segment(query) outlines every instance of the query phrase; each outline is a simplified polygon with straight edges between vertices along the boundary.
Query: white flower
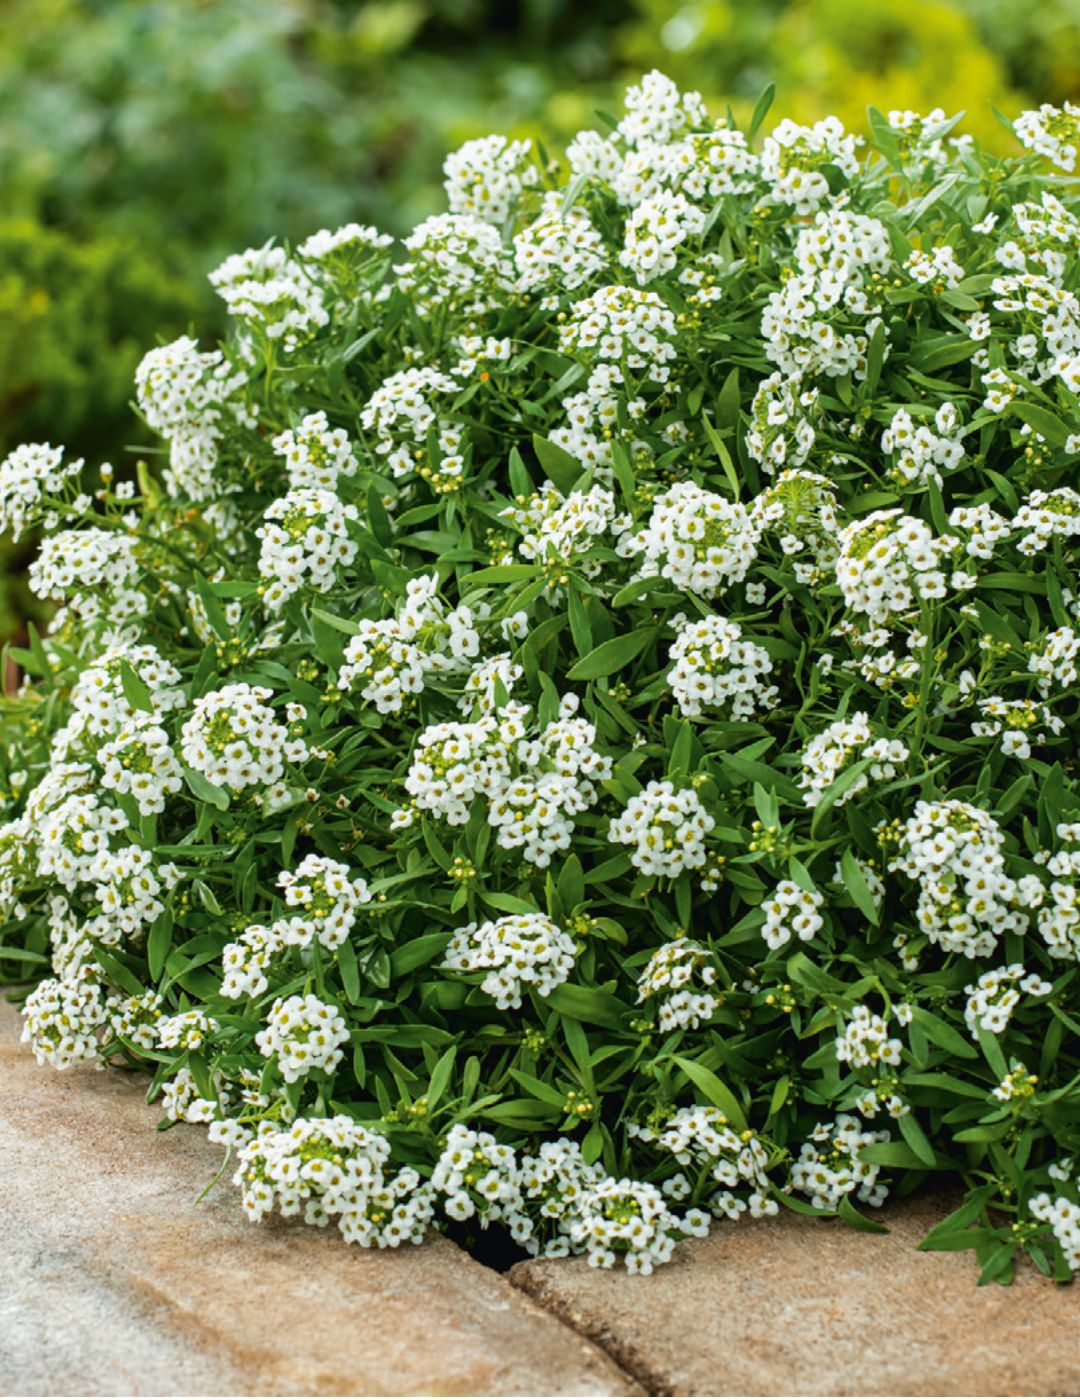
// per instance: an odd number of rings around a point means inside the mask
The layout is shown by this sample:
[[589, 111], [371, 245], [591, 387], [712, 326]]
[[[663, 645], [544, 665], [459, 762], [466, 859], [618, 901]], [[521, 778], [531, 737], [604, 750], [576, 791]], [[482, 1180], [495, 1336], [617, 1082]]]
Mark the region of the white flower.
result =
[[672, 621], [677, 634], [669, 655], [674, 667], [668, 672], [668, 681], [682, 714], [697, 717], [706, 709], [728, 709], [734, 719], [746, 719], [756, 711], [766, 711], [776, 703], [779, 691], [762, 680], [773, 670], [771, 658], [762, 647], [743, 639], [741, 625], [717, 615], [691, 621], [680, 613]]
[[720, 1004], [713, 989], [717, 982], [717, 969], [708, 951], [698, 944], [682, 936], [656, 949], [638, 978], [638, 1002], [644, 1002], [655, 997], [660, 998], [658, 1013], [660, 1029], [665, 1032], [676, 1028], [695, 1029], [702, 1023], [709, 1020]]
[[538, 914], [507, 915], [480, 925], [472, 923], [455, 931], [447, 948], [444, 965], [450, 970], [465, 973], [486, 971], [480, 988], [494, 999], [499, 1009], [520, 1008], [524, 987], [533, 987], [539, 996], [545, 996], [568, 979], [573, 968], [576, 952], [575, 940], [545, 916]]
[[640, 557], [640, 577], [658, 574], [681, 588], [711, 598], [744, 579], [755, 559], [759, 534], [744, 506], [685, 481], [678, 483], [657, 499], [645, 528], [636, 534], [624, 533], [618, 544], [619, 553], [627, 557]]
[[805, 890], [790, 880], [782, 880], [776, 886], [771, 897], [761, 905], [766, 918], [761, 932], [770, 951], [777, 951], [795, 938], [805, 942], [811, 941], [823, 926], [824, 921], [820, 911], [826, 901], [819, 893]]
[[255, 1040], [260, 1051], [267, 1058], [275, 1060], [285, 1082], [292, 1083], [317, 1070], [331, 1073], [343, 1058], [342, 1047], [349, 1042], [349, 1030], [337, 1007], [324, 1003], [312, 994], [276, 999], [269, 1013], [265, 1028], [256, 1035]]
[[84, 464], [82, 458], [63, 463], [64, 449], [45, 443], [19, 445], [0, 462], [0, 533], [10, 533], [17, 542], [24, 529], [37, 523], [40, 517], [43, 497], [60, 493], [68, 481], [79, 474]]
[[308, 752], [302, 741], [289, 739], [287, 727], [277, 722], [273, 710], [263, 703], [273, 695], [267, 688], [237, 683], [199, 697], [182, 728], [182, 757], [187, 764], [213, 783], [237, 791], [250, 787], [263, 787], [277, 782], [285, 773], [285, 761], [301, 762]]
[[671, 781], [653, 781], [629, 800], [620, 816], [611, 821], [608, 836], [610, 842], [632, 846], [631, 860], [636, 868], [644, 874], [675, 878], [684, 871], [702, 866], [706, 860], [705, 838], [715, 824], [692, 788], [676, 788]]

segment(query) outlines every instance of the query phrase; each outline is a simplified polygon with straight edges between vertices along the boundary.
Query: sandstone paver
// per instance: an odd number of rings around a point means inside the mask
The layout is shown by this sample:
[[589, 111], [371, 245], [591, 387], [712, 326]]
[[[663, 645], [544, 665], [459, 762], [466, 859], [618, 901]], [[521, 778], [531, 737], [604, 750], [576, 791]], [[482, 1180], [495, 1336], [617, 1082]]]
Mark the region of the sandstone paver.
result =
[[680, 1244], [673, 1261], [648, 1279], [590, 1270], [582, 1259], [524, 1262], [511, 1271], [512, 1282], [584, 1334], [595, 1339], [655, 1395], [1074, 1395], [1080, 1393], [1080, 1287], [1053, 1285], [1033, 1269], [1021, 1271], [1013, 1287], [978, 1287], [973, 1254], [917, 1253], [914, 1246], [955, 1202], [939, 1198], [905, 1203], [881, 1212], [890, 1235], [857, 1234], [840, 1223], [785, 1213], [769, 1220], [717, 1224], [710, 1238]]
[[19, 1017], [9, 1004], [0, 1009], [0, 1393], [29, 1395], [244, 1394], [626, 1395], [641, 1392], [603, 1353], [444, 1238], [386, 1253], [347, 1246], [337, 1234], [287, 1222], [255, 1226], [244, 1220], [234, 1188], [225, 1183], [198, 1205], [194, 1199], [218, 1168], [222, 1156], [196, 1127], [153, 1132], [161, 1112], [145, 1103], [146, 1081], [139, 1075], [83, 1069], [61, 1073], [37, 1066], [27, 1048], [17, 1043]]

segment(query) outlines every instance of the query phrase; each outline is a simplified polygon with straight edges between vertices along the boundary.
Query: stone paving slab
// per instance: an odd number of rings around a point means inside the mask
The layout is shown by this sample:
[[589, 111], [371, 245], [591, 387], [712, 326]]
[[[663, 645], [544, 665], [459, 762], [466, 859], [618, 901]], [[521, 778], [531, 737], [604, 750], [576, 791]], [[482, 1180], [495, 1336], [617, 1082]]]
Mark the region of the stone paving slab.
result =
[[918, 1253], [915, 1245], [958, 1201], [938, 1198], [892, 1206], [874, 1216], [890, 1225], [890, 1235], [859, 1234], [836, 1221], [785, 1214], [762, 1221], [718, 1222], [710, 1238], [678, 1245], [673, 1261], [649, 1278], [589, 1270], [583, 1259], [524, 1262], [513, 1267], [511, 1280], [546, 1308], [598, 1343], [655, 1395], [1080, 1395], [1080, 1287], [1054, 1285], [1031, 1268], [1020, 1270], [1013, 1286], [976, 1287], [978, 1272], [972, 1253]]
[[601, 1351], [442, 1237], [395, 1251], [367, 1251], [344, 1243], [337, 1234], [287, 1222], [255, 1226], [244, 1220], [235, 1190], [226, 1183], [197, 1206], [195, 1198], [222, 1160], [200, 1129], [183, 1126], [155, 1134], [159, 1111], [145, 1104], [145, 1079], [118, 1071], [40, 1069], [18, 1039], [19, 1015], [5, 1003], [0, 1015], [0, 1393], [28, 1395], [244, 1395], [248, 1394], [635, 1395], [642, 1393]]

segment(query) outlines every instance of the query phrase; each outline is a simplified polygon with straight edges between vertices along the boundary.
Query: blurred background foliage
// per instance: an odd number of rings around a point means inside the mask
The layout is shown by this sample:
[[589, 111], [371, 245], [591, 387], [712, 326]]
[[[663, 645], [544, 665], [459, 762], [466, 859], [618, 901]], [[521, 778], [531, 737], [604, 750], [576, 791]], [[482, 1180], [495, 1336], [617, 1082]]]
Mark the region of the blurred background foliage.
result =
[[[968, 112], [964, 129], [995, 148], [1011, 144], [991, 111], [1080, 96], [1080, 0], [687, 0], [229, 0], [1, 0], [0, 22], [0, 456], [22, 440], [64, 441], [74, 454], [121, 460], [135, 430], [127, 411], [132, 372], [144, 348], [189, 329], [212, 335], [220, 324], [204, 275], [227, 252], [355, 219], [401, 233], [441, 205], [440, 168], [446, 150], [489, 130], [537, 136], [554, 147], [602, 110], [618, 111], [621, 88], [653, 65], [744, 117], [767, 82], [778, 86], [772, 116], [811, 120], [833, 111], [854, 129], [864, 126], [866, 105]], [[0, 588], [0, 636], [9, 634], [24, 603]], [[23, 559], [0, 546], [0, 567], [17, 576]]]

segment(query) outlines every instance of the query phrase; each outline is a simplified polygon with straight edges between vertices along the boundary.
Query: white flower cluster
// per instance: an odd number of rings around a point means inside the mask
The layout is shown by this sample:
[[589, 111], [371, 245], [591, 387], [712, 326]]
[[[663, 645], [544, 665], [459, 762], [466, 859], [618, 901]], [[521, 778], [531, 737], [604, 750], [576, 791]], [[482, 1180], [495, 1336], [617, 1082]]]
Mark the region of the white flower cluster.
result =
[[832, 573], [837, 550], [836, 539], [839, 532], [836, 495], [832, 482], [819, 474], [796, 468], [788, 468], [780, 472], [774, 483], [754, 499], [751, 505], [751, 517], [761, 539], [776, 535], [783, 555], [791, 561], [796, 580], [806, 584], [816, 584], [823, 575]]
[[336, 491], [340, 480], [355, 473], [357, 464], [353, 446], [344, 428], [330, 428], [325, 411], [305, 415], [296, 428], [284, 430], [270, 441], [275, 453], [283, 458], [291, 490]]
[[585, 1251], [591, 1267], [612, 1268], [621, 1256], [628, 1274], [650, 1275], [655, 1266], [670, 1261], [676, 1242], [675, 1233], [706, 1233], [707, 1219], [693, 1212], [688, 1220], [675, 1215], [659, 1189], [651, 1184], [627, 1179], [604, 1178], [585, 1192], [579, 1200], [576, 1213], [568, 1223], [568, 1234], [576, 1250]]
[[1024, 933], [1027, 920], [1014, 907], [1017, 896], [1016, 883], [1005, 873], [1004, 838], [998, 823], [988, 812], [960, 800], [950, 799], [934, 803], [919, 800], [912, 814], [898, 830], [898, 851], [887, 867], [918, 882], [919, 890], [916, 918], [920, 928], [941, 950], [981, 958], [994, 953], [998, 938], [1008, 932]]
[[654, 951], [638, 978], [638, 1002], [644, 1002], [655, 997], [662, 998], [658, 1013], [661, 1030], [694, 1029], [712, 1017], [719, 1004], [714, 988], [718, 978], [717, 969], [707, 949], [683, 935]]
[[[676, 1231], [704, 1233], [708, 1219], [697, 1211], [681, 1219], [672, 1213], [661, 1193], [651, 1185], [626, 1179], [617, 1180], [584, 1163], [579, 1146], [565, 1139], [542, 1144], [539, 1156], [526, 1156], [519, 1163], [513, 1150], [487, 1133], [456, 1123], [447, 1134], [445, 1146], [433, 1170], [430, 1185], [436, 1199], [442, 1197], [444, 1214], [456, 1221], [477, 1220], [484, 1227], [501, 1220], [514, 1238], [532, 1253], [542, 1252], [550, 1257], [585, 1252], [591, 1266], [611, 1268], [621, 1256], [629, 1273], [647, 1274], [672, 1255]], [[528, 1212], [530, 1206], [539, 1218], [539, 1230]], [[545, 1245], [539, 1237], [550, 1234]]]
[[1013, 532], [1012, 522], [999, 514], [985, 502], [975, 506], [953, 508], [948, 517], [949, 529], [960, 531], [968, 536], [964, 550], [970, 557], [986, 560], [992, 558], [995, 546]]
[[525, 188], [535, 184], [540, 176], [536, 166], [530, 163], [531, 141], [509, 141], [505, 136], [496, 134], [468, 141], [445, 159], [443, 167], [444, 185], [450, 210], [454, 215], [471, 215], [497, 227], [502, 226], [513, 213]]
[[840, 535], [836, 575], [847, 606], [866, 615], [874, 622], [883, 622], [917, 608], [920, 602], [944, 598], [949, 587], [965, 590], [973, 588], [977, 580], [974, 575], [959, 569], [949, 570], [949, 562], [960, 546], [959, 538], [947, 535], [936, 537], [926, 523], [895, 508], [876, 511], [847, 525]]
[[399, 713], [411, 699], [422, 692], [429, 676], [467, 665], [480, 649], [473, 611], [464, 605], [448, 613], [437, 594], [438, 580], [435, 574], [407, 581], [405, 600], [396, 618], [380, 620], [363, 619], [347, 645], [337, 683], [345, 689], [356, 690], [382, 714]]
[[1072, 959], [1080, 963], [1080, 823], [1068, 822], [1056, 825], [1056, 835], [1064, 847], [1055, 852], [1041, 851], [1035, 854], [1035, 862], [1044, 868], [1051, 878], [1048, 890], [1038, 876], [1025, 876], [1018, 883], [1021, 900], [1028, 908], [1036, 910], [1036, 924], [1051, 956], [1057, 959]]
[[669, 655], [673, 665], [667, 676], [675, 700], [684, 716], [700, 717], [706, 709], [727, 709], [733, 719], [747, 719], [757, 711], [765, 712], [777, 702], [778, 690], [763, 681], [773, 668], [772, 660], [764, 648], [743, 638], [741, 625], [717, 614], [692, 621], [680, 614], [671, 620], [677, 634]]
[[98, 749], [97, 758], [102, 767], [101, 783], [104, 787], [133, 798], [141, 815], [146, 816], [165, 811], [165, 798], [182, 790], [182, 770], [174, 752], [167, 732], [158, 725], [150, 723], [144, 713], [141, 722], [129, 722], [111, 742]]
[[773, 201], [791, 206], [797, 215], [813, 214], [830, 199], [830, 187], [823, 167], [835, 167], [848, 179], [856, 174], [858, 167], [856, 150], [861, 141], [860, 137], [846, 133], [840, 121], [833, 115], [808, 126], [801, 126], [790, 120], [782, 121], [764, 141], [761, 158], [761, 175], [770, 185], [770, 196]]
[[544, 196], [539, 216], [514, 236], [514, 253], [518, 290], [526, 293], [556, 287], [570, 292], [590, 281], [607, 267], [608, 256], [604, 241], [584, 209], [576, 205], [564, 211], [562, 194], [552, 191]]
[[285, 1217], [302, 1213], [306, 1223], [324, 1226], [334, 1217], [344, 1238], [365, 1246], [394, 1247], [406, 1242], [421, 1243], [432, 1218], [431, 1192], [413, 1168], [406, 1168], [391, 1178], [386, 1171], [392, 1151], [385, 1137], [341, 1114], [333, 1118], [299, 1118], [286, 1130], [269, 1121], [261, 1124], [256, 1137], [241, 1149], [234, 1181], [241, 1189], [243, 1209], [254, 1222], [275, 1209]]
[[1056, 284], [1061, 285], [1071, 252], [1080, 237], [1080, 221], [1050, 191], [1043, 191], [1039, 203], [1023, 202], [1013, 205], [1010, 213], [1016, 228], [1015, 236], [997, 248], [996, 258], [1004, 267], [1017, 272], [1024, 272], [1032, 266], [1039, 269]]
[[1052, 712], [1047, 705], [1028, 699], [1009, 701], [1001, 696], [992, 696], [976, 703], [983, 718], [972, 723], [972, 734], [981, 737], [1001, 737], [1001, 752], [1025, 762], [1030, 757], [1032, 743], [1041, 744], [1047, 742], [1048, 736], [1062, 733], [1065, 726], [1063, 720]]
[[1016, 963], [990, 970], [980, 975], [974, 983], [964, 986], [967, 999], [964, 1015], [968, 1030], [975, 1038], [979, 1027], [997, 1035], [1004, 1033], [1023, 993], [1035, 997], [1048, 995], [1053, 987], [1036, 973], [1027, 974], [1022, 964]]
[[208, 693], [198, 699], [182, 728], [182, 757], [189, 766], [211, 782], [237, 792], [254, 787], [269, 787], [280, 780], [285, 771], [284, 762], [301, 762], [307, 755], [307, 747], [302, 741], [289, 738], [288, 728], [278, 722], [272, 709], [264, 703], [273, 696], [267, 687], [236, 683]]
[[949, 245], [940, 245], [929, 250], [915, 249], [910, 253], [903, 265], [914, 281], [921, 285], [930, 286], [935, 293], [956, 288], [965, 279], [965, 269], [956, 261], [953, 248]]
[[765, 914], [762, 935], [770, 951], [776, 952], [795, 938], [805, 942], [810, 942], [825, 924], [820, 912], [825, 902], [823, 896], [816, 892], [806, 890], [791, 880], [780, 880], [771, 895], [761, 906]]
[[670, 380], [670, 362], [676, 358], [674, 343], [676, 326], [674, 314], [657, 294], [622, 286], [606, 286], [574, 305], [569, 319], [560, 331], [560, 348], [567, 353], [584, 353], [585, 358], [638, 371], [640, 377], [661, 384]]
[[28, 996], [22, 1007], [24, 1023], [20, 1039], [30, 1045], [39, 1064], [49, 1064], [60, 1070], [97, 1058], [99, 1031], [106, 1025], [107, 1015], [101, 988], [92, 975], [88, 973], [70, 978], [49, 978], [40, 982]]
[[756, 556], [758, 534], [746, 506], [705, 490], [690, 481], [680, 481], [656, 499], [646, 527], [636, 534], [623, 533], [616, 548], [623, 557], [640, 558], [639, 577], [659, 575], [683, 589], [711, 599], [745, 578]]
[[434, 215], [418, 225], [402, 243], [409, 254], [408, 261], [394, 266], [397, 287], [422, 309], [452, 308], [463, 313], [479, 315], [491, 308], [512, 286], [512, 264], [499, 232], [493, 225], [478, 216], [451, 214]]
[[[752, 1219], [778, 1213], [778, 1203], [770, 1197], [768, 1180], [769, 1150], [751, 1131], [736, 1132], [724, 1115], [714, 1106], [694, 1105], [677, 1109], [662, 1128], [656, 1131], [646, 1127], [631, 1126], [630, 1135], [648, 1142], [655, 1141], [662, 1150], [671, 1154], [680, 1165], [703, 1168], [722, 1189], [716, 1193], [711, 1206], [716, 1213], [735, 1220], [748, 1210]], [[682, 1189], [685, 1176], [666, 1181], [662, 1188], [670, 1198]], [[748, 1186], [752, 1188], [747, 1200], [736, 1196], [734, 1190]]]
[[1080, 656], [1080, 634], [1073, 627], [1063, 626], [1046, 633], [1039, 646], [1033, 648], [1028, 660], [1028, 670], [1036, 675], [1039, 691], [1045, 697], [1052, 695], [1056, 689], [1063, 690], [1074, 684], [1080, 674], [1077, 663]]
[[519, 1168], [513, 1148], [500, 1143], [489, 1133], [471, 1129], [460, 1123], [454, 1125], [447, 1135], [446, 1143], [432, 1172], [431, 1187], [435, 1195], [445, 1197], [443, 1208], [451, 1220], [464, 1221], [476, 1217], [485, 1226], [495, 1221], [504, 1221], [514, 1237], [524, 1242], [532, 1227], [524, 1212]]
[[881, 1065], [897, 1066], [901, 1063], [902, 1043], [898, 1038], [889, 1038], [887, 1021], [863, 1003], [852, 1008], [849, 1019], [841, 1025], [841, 1033], [835, 1040], [836, 1059], [841, 1063], [847, 1063], [853, 1068], [875, 1068]]
[[1049, 492], [1038, 490], [1032, 492], [1022, 504], [1013, 521], [1014, 529], [1028, 531], [1016, 544], [1021, 553], [1031, 556], [1044, 552], [1053, 539], [1080, 536], [1080, 493], [1068, 487], [1061, 487]]
[[304, 996], [296, 995], [275, 1001], [268, 1015], [265, 1028], [255, 1036], [256, 1044], [265, 1058], [275, 1059], [285, 1083], [293, 1083], [315, 1070], [331, 1073], [342, 1060], [342, 1046], [348, 1043], [350, 1034], [345, 1021], [337, 1007], [321, 1001], [311, 993]]
[[255, 534], [260, 539], [259, 574], [267, 582], [262, 595], [266, 606], [273, 611], [279, 610], [301, 587], [308, 586], [321, 593], [332, 588], [339, 568], [353, 562], [359, 548], [348, 532], [348, 522], [358, 520], [357, 506], [343, 503], [334, 492], [319, 488], [300, 488], [269, 505]]
[[62, 532], [43, 539], [38, 553], [30, 565], [28, 579], [30, 590], [39, 598], [69, 603], [88, 623], [106, 614], [110, 625], [115, 626], [141, 617], [147, 610], [147, 599], [137, 586], [140, 571], [136, 541], [127, 535], [103, 528], [90, 527]]
[[653, 780], [639, 793], [630, 798], [619, 817], [612, 819], [608, 834], [609, 841], [633, 847], [630, 859], [640, 873], [674, 879], [687, 870], [695, 869], [705, 864], [707, 857], [705, 839], [716, 823], [691, 787], [676, 788], [670, 780]]
[[39, 522], [43, 497], [58, 494], [70, 480], [78, 475], [84, 465], [83, 458], [63, 463], [64, 449], [47, 443], [29, 443], [18, 446], [0, 462], [0, 533], [10, 533], [14, 540], [18, 541], [24, 529]]
[[746, 435], [747, 449], [751, 457], [771, 473], [788, 463], [797, 467], [807, 460], [816, 442], [815, 422], [820, 394], [816, 387], [807, 387], [801, 378], [777, 371], [760, 382], [751, 406], [751, 423]]
[[1011, 1068], [991, 1092], [993, 1098], [1000, 1102], [1024, 1102], [1030, 1099], [1036, 1091], [1039, 1077], [1029, 1072], [1022, 1061], [1013, 1059]]
[[830, 787], [854, 763], [867, 765], [834, 800], [838, 808], [866, 790], [871, 782], [886, 782], [897, 776], [898, 768], [909, 756], [909, 750], [901, 740], [874, 736], [874, 728], [865, 712], [859, 711], [847, 718], [834, 721], [808, 743], [800, 758], [799, 786], [804, 790], [804, 803], [811, 808], [818, 807]]
[[618, 513], [614, 495], [603, 487], [595, 486], [586, 491], [574, 491], [564, 497], [551, 482], [546, 482], [531, 496], [518, 498], [514, 505], [501, 512], [522, 534], [516, 548], [524, 559], [550, 566], [559, 582], [563, 582], [571, 569], [587, 578], [595, 577], [602, 569], [602, 560], [583, 558], [592, 546], [606, 535], [620, 533], [630, 526], [630, 517]]
[[[804, 460], [812, 442], [812, 422], [800, 408], [813, 408], [811, 375], [866, 377], [869, 339], [879, 323], [880, 285], [893, 259], [887, 230], [878, 220], [841, 209], [820, 213], [812, 226], [802, 229], [795, 244], [795, 269], [768, 298], [760, 321], [765, 353], [791, 384], [773, 379], [766, 403], [757, 405], [754, 416], [761, 436], [768, 441], [776, 427], [767, 414], [777, 404], [784, 441], [794, 440], [793, 466]], [[772, 465], [781, 460], [775, 447], [770, 455]]]
[[1024, 111], [1012, 125], [1016, 135], [1025, 146], [1043, 156], [1060, 169], [1070, 173], [1076, 168], [1077, 157], [1080, 153], [1080, 106], [1066, 100], [1060, 109], [1045, 103], [1036, 110]]
[[339, 266], [344, 263], [352, 264], [383, 252], [394, 244], [392, 236], [380, 233], [372, 226], [351, 222], [332, 231], [324, 228], [311, 235], [298, 246], [297, 253], [301, 259], [331, 267]]
[[164, 1018], [163, 999], [158, 993], [150, 990], [138, 996], [110, 997], [106, 1005], [111, 1032], [139, 1049], [154, 1050], [158, 1042], [158, 1026]]
[[219, 1023], [199, 1008], [192, 1008], [169, 1016], [162, 1016], [156, 1023], [158, 1045], [163, 1049], [175, 1049], [189, 1051], [199, 1050], [219, 1029]]
[[[362, 426], [375, 434], [375, 451], [386, 458], [392, 474], [398, 478], [417, 473], [424, 477], [438, 490], [449, 491], [460, 485], [464, 464], [462, 450], [462, 429], [455, 423], [439, 417], [436, 402], [437, 396], [456, 396], [461, 387], [454, 379], [438, 370], [428, 367], [407, 369], [391, 375], [372, 395], [359, 416]], [[437, 465], [430, 461], [429, 436], [434, 431], [440, 455]]]
[[942, 484], [942, 472], [956, 470], [965, 459], [957, 409], [950, 401], [938, 406], [933, 418], [933, 429], [925, 422], [916, 423], [907, 409], [901, 409], [896, 412], [882, 437], [882, 450], [895, 456], [894, 470], [901, 485]]
[[479, 925], [471, 923], [455, 931], [445, 953], [444, 967], [452, 971], [462, 973], [486, 972], [480, 985], [482, 991], [493, 998], [499, 1009], [521, 1008], [523, 990], [529, 987], [543, 998], [567, 980], [572, 972], [577, 951], [574, 939], [543, 914], [508, 915]]
[[170, 455], [166, 479], [170, 489], [198, 501], [209, 500], [221, 490], [215, 478], [224, 407], [245, 381], [244, 373], [234, 372], [221, 350], [202, 352], [193, 338], [183, 336], [148, 352], [137, 367], [135, 378], [137, 403], [149, 426], [170, 440]]
[[820, 1123], [813, 1130], [810, 1140], [802, 1145], [799, 1158], [792, 1166], [791, 1186], [810, 1196], [812, 1204], [819, 1209], [837, 1209], [843, 1197], [855, 1195], [859, 1200], [872, 1206], [881, 1206], [887, 1195], [886, 1184], [878, 1181], [881, 1167], [861, 1160], [861, 1150], [871, 1144], [891, 1140], [888, 1130], [872, 1132], [863, 1129], [859, 1119], [850, 1114], [838, 1114], [834, 1122]]
[[232, 255], [209, 274], [209, 281], [222, 298], [228, 310], [249, 333], [278, 343], [289, 353], [313, 338], [330, 320], [321, 286], [310, 276], [305, 264], [288, 256], [284, 249], [269, 245]]
[[[152, 646], [124, 644], [109, 647], [81, 672], [71, 692], [71, 718], [54, 739], [54, 758], [95, 755], [103, 762], [97, 751], [102, 737], [118, 737], [123, 730], [135, 730], [148, 723], [163, 720], [167, 714], [185, 704], [180, 672]], [[123, 678], [125, 667], [129, 667], [148, 692], [151, 712], [137, 710], [130, 703], [124, 689]]]
[[364, 878], [351, 879], [345, 864], [310, 853], [293, 872], [283, 871], [277, 879], [288, 907], [299, 912], [275, 920], [268, 926], [257, 924], [249, 926], [237, 941], [227, 944], [222, 953], [222, 995], [231, 999], [262, 994], [268, 987], [267, 970], [276, 956], [289, 948], [308, 949], [316, 942], [330, 953], [341, 946], [351, 934], [363, 907], [372, 901], [371, 892]]
[[[497, 832], [497, 844], [504, 849], [521, 849], [525, 860], [545, 869], [557, 851], [569, 848], [575, 816], [597, 802], [597, 785], [611, 776], [611, 759], [595, 750], [596, 730], [592, 723], [577, 717], [578, 697], [566, 694], [561, 700], [559, 718], [544, 726], [534, 738], [528, 737], [529, 708], [513, 702], [472, 723], [443, 722], [422, 731], [404, 786], [418, 809], [430, 811], [454, 827], [467, 822], [473, 801], [482, 794], [488, 801], [488, 821]], [[405, 808], [394, 816], [398, 829], [412, 822], [413, 813]]]
[[704, 228], [707, 213], [681, 193], [663, 190], [643, 201], [636, 207], [626, 225], [624, 246], [619, 258], [621, 264], [633, 273], [639, 285], [645, 285], [673, 269], [678, 261], [677, 250], [689, 240], [698, 236]]
[[640, 83], [627, 88], [624, 99], [626, 115], [619, 121], [618, 134], [629, 144], [635, 146], [668, 144], [689, 129], [702, 128], [709, 124], [707, 111], [700, 92], [680, 93], [674, 82], [664, 74], [654, 69], [644, 75]]
[[1074, 1271], [1080, 1271], [1080, 1204], [1061, 1195], [1053, 1199], [1047, 1193], [1043, 1192], [1032, 1197], [1028, 1204], [1030, 1213], [1033, 1218], [1049, 1225], [1069, 1268]]
[[82, 878], [94, 883], [94, 895], [103, 912], [88, 927], [103, 942], [115, 942], [123, 934], [139, 934], [163, 912], [164, 904], [158, 897], [172, 889], [179, 880], [179, 871], [172, 863], [155, 865], [153, 852], [129, 844], [115, 851], [100, 848]]

